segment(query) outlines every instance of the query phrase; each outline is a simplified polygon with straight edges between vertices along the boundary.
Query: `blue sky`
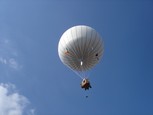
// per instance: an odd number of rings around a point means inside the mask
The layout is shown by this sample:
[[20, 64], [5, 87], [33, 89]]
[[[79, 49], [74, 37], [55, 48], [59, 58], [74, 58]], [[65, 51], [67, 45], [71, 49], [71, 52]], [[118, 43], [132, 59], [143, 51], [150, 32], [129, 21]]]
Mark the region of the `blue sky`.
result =
[[[89, 1], [85, 0], [69, 1], [71, 0], [37, 0], [28, 0], [24, 1], [14, 0], [1, 0], [0, 3], [0, 114], [3, 115], [71, 115], [136, 115], [153, 115], [153, 41], [153, 3], [151, 0], [115, 1], [111, 0], [107, 1], [93, 0]], [[99, 32], [103, 39], [105, 51], [102, 60], [89, 73], [91, 84], [93, 88], [89, 91], [85, 91], [80, 88], [81, 79], [65, 66], [61, 62], [58, 56], [58, 43], [60, 38], [64, 31], [73, 26], [81, 24], [91, 26]], [[86, 94], [90, 97], [85, 98]]]

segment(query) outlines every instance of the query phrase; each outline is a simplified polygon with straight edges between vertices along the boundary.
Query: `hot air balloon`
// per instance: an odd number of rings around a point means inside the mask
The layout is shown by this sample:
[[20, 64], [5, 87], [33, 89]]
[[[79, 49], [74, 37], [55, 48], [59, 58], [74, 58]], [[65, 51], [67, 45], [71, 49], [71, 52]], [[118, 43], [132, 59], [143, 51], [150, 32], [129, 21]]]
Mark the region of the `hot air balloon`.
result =
[[71, 27], [71, 28], [64, 32], [60, 39], [58, 46], [58, 51], [59, 57], [63, 64], [65, 65], [78, 75], [80, 77], [83, 79], [81, 83], [81, 87], [85, 89], [85, 90], [91, 88], [90, 82], [89, 81], [87, 77], [80, 74], [90, 70], [98, 63], [101, 58], [103, 54], [104, 49], [103, 42], [100, 36], [96, 31], [96, 30], [88, 26], [83, 25], [79, 25], [77, 26]]

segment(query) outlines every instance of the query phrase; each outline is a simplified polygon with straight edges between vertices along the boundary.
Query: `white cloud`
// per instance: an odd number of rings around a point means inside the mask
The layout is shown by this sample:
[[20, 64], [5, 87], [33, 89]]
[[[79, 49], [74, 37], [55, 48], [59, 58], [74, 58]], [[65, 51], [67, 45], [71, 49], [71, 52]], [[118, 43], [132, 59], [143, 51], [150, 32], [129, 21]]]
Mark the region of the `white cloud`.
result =
[[8, 63], [10, 67], [16, 69], [20, 69], [21, 67], [18, 63], [14, 58], [11, 58], [7, 61], [10, 63]]
[[11, 68], [16, 70], [20, 69], [22, 65], [19, 63], [20, 58], [19, 57], [19, 49], [16, 47], [18, 46], [17, 41], [13, 41], [10, 39], [3, 37], [0, 36], [0, 66], [6, 65]]
[[1, 57], [0, 58], [0, 63], [3, 64], [7, 64], [7, 60]]
[[22, 66], [20, 65], [19, 64], [14, 58], [7, 58], [9, 59], [1, 57], [0, 58], [0, 63], [4, 65], [8, 65], [8, 67], [9, 67], [16, 70], [21, 69]]
[[29, 109], [28, 115], [35, 115], [35, 109], [31, 109], [30, 111]]
[[11, 84], [5, 84], [1, 83], [0, 86], [0, 115], [22, 115], [26, 114], [30, 115], [34, 115], [35, 111], [34, 109], [30, 109], [28, 110], [26, 109], [27, 107], [30, 103], [29, 101], [25, 96], [21, 95], [16, 91], [15, 90], [15, 86]]

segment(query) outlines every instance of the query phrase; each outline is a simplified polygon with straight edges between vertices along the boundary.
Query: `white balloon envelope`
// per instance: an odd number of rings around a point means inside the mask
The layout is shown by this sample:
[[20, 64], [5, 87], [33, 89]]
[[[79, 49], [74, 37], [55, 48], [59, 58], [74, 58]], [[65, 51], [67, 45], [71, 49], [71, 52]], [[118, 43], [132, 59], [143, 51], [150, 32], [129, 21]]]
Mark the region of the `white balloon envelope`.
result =
[[72, 27], [63, 33], [63, 34], [60, 39], [58, 46], [58, 52], [61, 62], [70, 68], [75, 71], [79, 71], [80, 72], [89, 70], [97, 64], [101, 58], [103, 54], [104, 49], [103, 42], [99, 34], [92, 28], [88, 26], [82, 25], [78, 25], [80, 26], [76, 26]]

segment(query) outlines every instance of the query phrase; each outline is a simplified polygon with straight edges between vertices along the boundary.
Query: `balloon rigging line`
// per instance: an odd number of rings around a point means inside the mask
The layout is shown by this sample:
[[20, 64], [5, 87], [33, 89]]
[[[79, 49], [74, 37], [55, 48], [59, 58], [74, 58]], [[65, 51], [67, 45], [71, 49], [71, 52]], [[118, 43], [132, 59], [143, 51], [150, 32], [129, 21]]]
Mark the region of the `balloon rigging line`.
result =
[[82, 79], [83, 79], [81, 75], [69, 67], [76, 75]]

